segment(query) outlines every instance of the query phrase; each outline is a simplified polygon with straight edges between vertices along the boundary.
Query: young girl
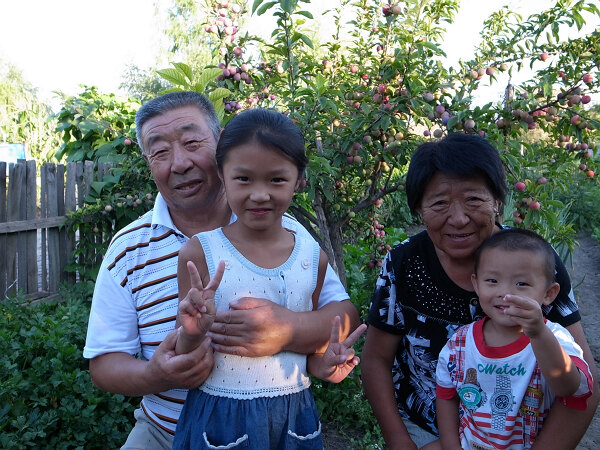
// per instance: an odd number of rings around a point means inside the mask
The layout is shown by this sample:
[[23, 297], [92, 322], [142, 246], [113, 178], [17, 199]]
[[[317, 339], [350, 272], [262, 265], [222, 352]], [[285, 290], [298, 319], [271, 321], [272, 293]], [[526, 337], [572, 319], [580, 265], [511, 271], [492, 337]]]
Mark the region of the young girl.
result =
[[[228, 310], [229, 302], [242, 297], [266, 298], [294, 311], [308, 311], [316, 308], [328, 262], [327, 258], [316, 242], [295, 235], [282, 226], [282, 219], [302, 178], [307, 162], [301, 132], [288, 117], [275, 111], [255, 109], [243, 112], [230, 121], [221, 134], [216, 151], [217, 166], [231, 208], [237, 219], [226, 227], [198, 234], [183, 246], [179, 254], [178, 278], [180, 301], [178, 320], [181, 326], [176, 348], [177, 353], [186, 353], [199, 345], [214, 319], [215, 310]], [[343, 343], [339, 342], [340, 318], [335, 317], [330, 343], [324, 354], [310, 356], [284, 351], [268, 357], [245, 357], [215, 352], [213, 371], [203, 385], [189, 393], [177, 426], [173, 448], [238, 448], [261, 449], [322, 448], [319, 419], [310, 387], [308, 372], [327, 381], [339, 382], [360, 362], [350, 347], [367, 326], [361, 325]]]

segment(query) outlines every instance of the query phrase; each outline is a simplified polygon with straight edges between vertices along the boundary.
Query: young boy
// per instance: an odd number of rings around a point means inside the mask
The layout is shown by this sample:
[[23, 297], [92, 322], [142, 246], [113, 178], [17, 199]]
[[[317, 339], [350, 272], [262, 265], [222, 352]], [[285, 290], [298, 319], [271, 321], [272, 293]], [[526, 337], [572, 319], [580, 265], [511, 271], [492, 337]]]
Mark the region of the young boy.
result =
[[511, 229], [497, 232], [483, 242], [477, 254], [472, 282], [482, 308], [487, 317], [457, 330], [440, 354], [436, 372], [437, 416], [441, 447], [454, 449], [531, 448], [554, 399], [574, 409], [584, 409], [592, 388], [592, 377], [581, 350], [566, 329], [543, 318], [542, 306], [551, 304], [560, 289], [554, 278], [554, 253], [550, 245], [537, 234], [521, 229]]

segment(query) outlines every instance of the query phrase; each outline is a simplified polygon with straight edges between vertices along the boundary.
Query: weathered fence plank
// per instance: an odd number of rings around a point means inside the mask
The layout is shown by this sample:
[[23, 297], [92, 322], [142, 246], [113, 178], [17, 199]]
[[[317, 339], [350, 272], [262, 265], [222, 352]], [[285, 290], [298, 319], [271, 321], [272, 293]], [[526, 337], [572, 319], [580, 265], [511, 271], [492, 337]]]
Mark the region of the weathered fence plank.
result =
[[[47, 229], [41, 229], [41, 260], [42, 264], [41, 275], [41, 287], [42, 291], [48, 291], [48, 275], [47, 246]], [[41, 174], [40, 205], [40, 216], [43, 220], [47, 218], [48, 214], [48, 198], [47, 169], [42, 165]]]
[[[38, 280], [38, 270], [37, 257], [38, 253], [37, 236], [37, 230], [29, 230], [24, 232], [26, 243], [26, 253], [25, 268], [24, 272], [26, 276], [26, 293], [30, 293], [37, 292]], [[37, 191], [36, 180], [37, 174], [35, 160], [26, 161], [26, 203], [25, 220], [35, 220], [37, 216]]]
[[[47, 229], [48, 263], [48, 290], [55, 293], [58, 289], [60, 277], [59, 266], [60, 268], [60, 243], [59, 230], [55, 228]], [[58, 188], [58, 167], [53, 164], [47, 164], [43, 166], [47, 171], [47, 184], [48, 188], [47, 211], [47, 217], [59, 216], [59, 202], [56, 195]]]
[[[4, 298], [6, 296], [8, 263], [7, 240], [7, 236], [4, 234], [0, 234], [0, 255], [6, 255], [6, 257], [0, 257], [0, 298]], [[7, 193], [7, 162], [0, 162], [0, 225], [7, 221], [6, 199]]]
[[[22, 196], [21, 193], [24, 181], [24, 174], [23, 165], [10, 163], [9, 166], [9, 183], [7, 193], [7, 220], [12, 221], [19, 220], [20, 204]], [[18, 280], [17, 275], [17, 253], [20, 233], [8, 235], [7, 240], [7, 252], [6, 256], [7, 262], [7, 286], [6, 291], [8, 295], [15, 295]]]

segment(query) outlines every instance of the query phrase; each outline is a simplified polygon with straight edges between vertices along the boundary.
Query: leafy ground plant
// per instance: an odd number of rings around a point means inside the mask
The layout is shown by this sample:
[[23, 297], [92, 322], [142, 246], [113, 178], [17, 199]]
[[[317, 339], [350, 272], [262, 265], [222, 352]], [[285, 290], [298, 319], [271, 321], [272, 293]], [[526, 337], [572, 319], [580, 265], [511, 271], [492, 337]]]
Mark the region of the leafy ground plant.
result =
[[136, 400], [101, 392], [92, 385], [87, 362], [82, 355], [89, 312], [89, 302], [81, 292], [81, 284], [63, 293], [64, 302], [55, 303], [26, 304], [22, 298], [2, 300], [0, 309], [0, 448], [7, 449], [42, 448], [66, 449], [83, 448], [117, 448], [124, 442], [131, 427]]

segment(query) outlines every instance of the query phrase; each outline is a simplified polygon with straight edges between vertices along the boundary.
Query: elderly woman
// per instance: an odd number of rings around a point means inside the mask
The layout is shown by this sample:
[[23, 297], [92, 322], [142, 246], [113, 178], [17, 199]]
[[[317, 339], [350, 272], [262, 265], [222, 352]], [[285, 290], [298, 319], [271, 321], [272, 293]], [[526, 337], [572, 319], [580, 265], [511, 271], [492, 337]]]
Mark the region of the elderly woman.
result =
[[[415, 449], [437, 439], [435, 411], [435, 370], [439, 352], [456, 329], [481, 317], [482, 313], [471, 283], [475, 253], [482, 241], [502, 227], [498, 220], [503, 207], [507, 190], [503, 165], [496, 149], [480, 136], [456, 133], [439, 141], [422, 144], [412, 157], [406, 180], [406, 191], [410, 210], [422, 219], [427, 229], [393, 248], [386, 257], [375, 288], [368, 321], [370, 325], [362, 356], [362, 369], [364, 388], [389, 449]], [[556, 401], [535, 446], [560, 449], [575, 448], [593, 416], [598, 396], [596, 392], [585, 412], [569, 410]], [[556, 278], [561, 287], [558, 297], [544, 312], [547, 318], [566, 327], [583, 350], [585, 358], [597, 379], [594, 361], [580, 323], [580, 317], [565, 267], [556, 254]]]

